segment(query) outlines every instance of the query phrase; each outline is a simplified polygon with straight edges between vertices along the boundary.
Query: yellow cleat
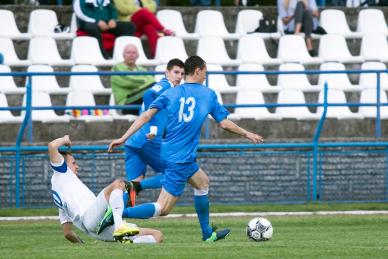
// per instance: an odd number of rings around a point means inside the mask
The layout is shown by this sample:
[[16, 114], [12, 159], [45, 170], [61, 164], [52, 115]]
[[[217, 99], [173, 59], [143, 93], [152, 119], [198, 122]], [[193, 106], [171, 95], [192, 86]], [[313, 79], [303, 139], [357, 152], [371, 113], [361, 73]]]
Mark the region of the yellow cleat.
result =
[[136, 227], [131, 226], [127, 225], [129, 224], [123, 223], [120, 227], [113, 232], [113, 236], [115, 240], [120, 240], [125, 236], [133, 236], [139, 234], [140, 230]]

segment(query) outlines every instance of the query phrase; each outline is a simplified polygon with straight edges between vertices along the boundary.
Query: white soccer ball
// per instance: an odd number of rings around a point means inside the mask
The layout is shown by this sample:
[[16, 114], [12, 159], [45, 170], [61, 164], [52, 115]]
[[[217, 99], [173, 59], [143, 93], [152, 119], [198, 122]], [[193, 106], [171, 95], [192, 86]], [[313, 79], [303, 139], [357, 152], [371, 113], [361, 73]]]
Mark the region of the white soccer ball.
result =
[[272, 225], [269, 220], [266, 219], [261, 217], [257, 217], [249, 221], [249, 222], [246, 228], [246, 231], [248, 238], [254, 241], [266, 241], [272, 238], [273, 233], [273, 229]]

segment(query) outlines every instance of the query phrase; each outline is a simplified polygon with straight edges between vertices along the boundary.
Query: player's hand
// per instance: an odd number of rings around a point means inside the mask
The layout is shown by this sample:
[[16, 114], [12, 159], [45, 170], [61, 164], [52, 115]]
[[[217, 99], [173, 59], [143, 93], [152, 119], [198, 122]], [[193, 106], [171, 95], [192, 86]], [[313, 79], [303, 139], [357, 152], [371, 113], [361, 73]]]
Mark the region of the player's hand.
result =
[[245, 138], [249, 139], [252, 143], [256, 144], [261, 143], [264, 141], [262, 136], [249, 132], [245, 135]]
[[70, 147], [72, 145], [69, 135], [64, 135], [63, 138], [64, 144], [65, 146], [69, 146]]
[[107, 23], [105, 21], [101, 20], [100, 20], [97, 25], [98, 25], [99, 28], [103, 31], [105, 31], [109, 29], [109, 27]]
[[120, 146], [125, 142], [120, 138], [120, 139], [113, 140], [109, 145], [108, 150], [108, 152], [112, 152], [114, 148], [116, 148]]
[[109, 20], [108, 25], [109, 29], [113, 29], [116, 28], [116, 21], [114, 20]]
[[149, 134], [146, 134], [147, 139], [149, 140], [153, 140], [154, 139], [156, 135], [152, 133], [147, 133]]

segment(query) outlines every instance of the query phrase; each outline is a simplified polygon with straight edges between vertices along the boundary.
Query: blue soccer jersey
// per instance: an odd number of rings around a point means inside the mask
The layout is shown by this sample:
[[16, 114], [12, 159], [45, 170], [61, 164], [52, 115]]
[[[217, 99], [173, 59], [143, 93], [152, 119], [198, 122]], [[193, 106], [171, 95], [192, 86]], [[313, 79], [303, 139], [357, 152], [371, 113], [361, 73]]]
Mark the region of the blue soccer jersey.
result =
[[[137, 132], [126, 141], [125, 145], [138, 148], [142, 148], [149, 140], [145, 137], [150, 131], [150, 126], [157, 126], [158, 128], [157, 134], [152, 141], [160, 143], [166, 123], [167, 118], [165, 110], [155, 115], [150, 122], [146, 124]], [[169, 82], [167, 78], [163, 78], [162, 80], [157, 83], [151, 88], [146, 91], [143, 96], [143, 102], [142, 107], [140, 113], [146, 111], [152, 102], [163, 93], [168, 89], [174, 86]]]
[[218, 122], [224, 120], [230, 113], [218, 102], [216, 93], [207, 87], [197, 83], [186, 83], [177, 87], [170, 89], [156, 99], [149, 107], [159, 109], [159, 113], [166, 109], [167, 115], [167, 121], [166, 128], [161, 150], [162, 158], [167, 161], [177, 163], [185, 163], [195, 161], [196, 155], [196, 151], [198, 147], [201, 128], [204, 121], [209, 114]]

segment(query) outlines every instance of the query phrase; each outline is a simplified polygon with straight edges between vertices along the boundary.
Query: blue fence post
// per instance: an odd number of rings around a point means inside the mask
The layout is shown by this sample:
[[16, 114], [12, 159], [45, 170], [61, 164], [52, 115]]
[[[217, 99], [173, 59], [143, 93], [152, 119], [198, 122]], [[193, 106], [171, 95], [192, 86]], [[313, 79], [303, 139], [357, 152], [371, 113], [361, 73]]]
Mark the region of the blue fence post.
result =
[[375, 132], [376, 138], [381, 138], [381, 123], [380, 106], [380, 87], [381, 89], [380, 80], [380, 72], [377, 72], [376, 77], [377, 81], [376, 92], [376, 123], [375, 128], [376, 126]]
[[[210, 127], [209, 118], [207, 117], [205, 121], [205, 138], [208, 139], [209, 139], [210, 135], [209, 133], [210, 131]], [[206, 87], [209, 87], [209, 75], [210, 74], [206, 73], [206, 79], [205, 83]]]
[[328, 87], [327, 82], [325, 82], [324, 87], [324, 93], [323, 108], [323, 112], [317, 127], [314, 134], [313, 143], [313, 195], [312, 199], [314, 203], [317, 201], [317, 178], [318, 164], [319, 148], [318, 144], [320, 135], [326, 116], [328, 103], [327, 102]]
[[[32, 116], [29, 116], [28, 125], [27, 138], [29, 143], [32, 143], [33, 141], [33, 127]], [[31, 91], [30, 97], [27, 96], [27, 98], [31, 98], [29, 99], [32, 100], [32, 76], [28, 76], [28, 79], [27, 86]], [[28, 112], [32, 113], [31, 112], [31, 108], [32, 102], [31, 100], [30, 102], [30, 107], [27, 106], [26, 114]]]

